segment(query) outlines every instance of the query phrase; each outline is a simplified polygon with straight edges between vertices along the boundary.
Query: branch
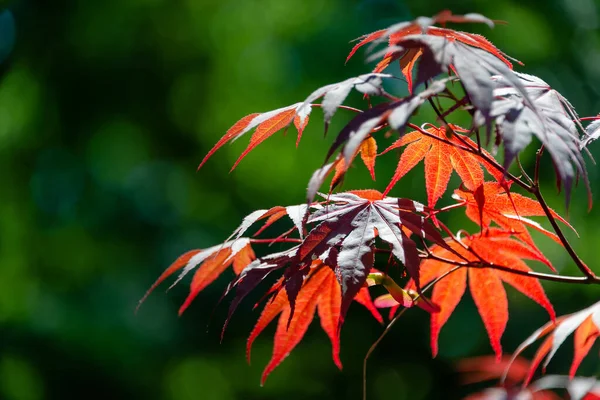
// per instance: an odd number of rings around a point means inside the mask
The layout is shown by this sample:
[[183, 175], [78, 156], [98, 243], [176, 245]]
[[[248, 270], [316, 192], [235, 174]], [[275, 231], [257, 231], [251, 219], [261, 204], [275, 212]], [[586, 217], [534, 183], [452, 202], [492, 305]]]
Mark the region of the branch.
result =
[[[448, 259], [429, 253], [427, 257], [428, 258], [432, 259], [459, 267], [476, 268], [487, 268], [494, 269], [518, 275], [525, 276], [536, 279], [558, 282], [581, 284], [600, 284], [600, 278], [596, 277], [578, 277], [548, 274], [532, 271], [526, 271], [516, 270], [505, 266], [489, 263], [482, 259], [479, 261], [470, 261], [466, 263]], [[475, 254], [478, 258], [480, 257]]]
[[[367, 400], [367, 362], [369, 358], [379, 344], [391, 329], [398, 319], [405, 313], [408, 308], [403, 308], [388, 324], [385, 329], [375, 342], [372, 345], [367, 352], [363, 361], [363, 400]], [[431, 282], [424, 288], [423, 287], [422, 293], [428, 290], [435, 285], [439, 281], [447, 276], [451, 273], [462, 267], [460, 265], [449, 270]], [[412, 301], [416, 302], [421, 296], [421, 294], [417, 294]]]
[[546, 216], [552, 226], [553, 229], [567, 252], [578, 268], [585, 276], [586, 283], [600, 283], [600, 278], [595, 275], [583, 262], [576, 253], [564, 235], [551, 211], [548, 206], [540, 191], [539, 186], [535, 185], [533, 187], [533, 193], [536, 198], [543, 209]]

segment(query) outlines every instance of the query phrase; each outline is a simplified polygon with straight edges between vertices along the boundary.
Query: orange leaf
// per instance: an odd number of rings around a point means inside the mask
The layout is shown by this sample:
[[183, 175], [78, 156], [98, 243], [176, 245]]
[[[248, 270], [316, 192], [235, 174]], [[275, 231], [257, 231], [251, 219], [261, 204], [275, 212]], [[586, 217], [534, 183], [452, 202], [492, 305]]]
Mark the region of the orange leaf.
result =
[[592, 347], [595, 341], [600, 335], [600, 331], [594, 322], [591, 314], [584, 321], [575, 332], [574, 339], [574, 355], [572, 364], [569, 373], [570, 377], [573, 378], [579, 366]]
[[486, 270], [475, 268], [469, 268], [469, 287], [474, 301], [482, 318], [493, 348], [496, 354], [498, 360], [500, 360], [502, 355], [502, 350], [500, 340], [508, 321], [508, 304], [506, 294], [500, 280], [493, 270]]
[[432, 297], [432, 301], [441, 306], [440, 312], [436, 313], [431, 313], [431, 345], [433, 358], [438, 354], [438, 339], [440, 331], [460, 301], [466, 289], [466, 281], [467, 273], [466, 269], [459, 269], [440, 281], [434, 287]]
[[260, 115], [259, 113], [254, 113], [244, 117], [234, 124], [226, 133], [215, 145], [204, 158], [197, 168], [200, 169], [216, 151], [229, 141], [240, 135], [243, 130], [249, 125], [254, 118]]
[[375, 170], [374, 170], [377, 153], [377, 144], [374, 138], [371, 136], [364, 140], [359, 149], [360, 154], [362, 160], [369, 171], [371, 176], [374, 181], [375, 179]]
[[232, 252], [231, 248], [224, 248], [212, 256], [207, 259], [195, 273], [190, 288], [190, 292], [179, 310], [179, 315], [181, 315], [188, 307], [197, 295], [208, 285], [212, 282], [233, 262], [233, 258], [229, 258]]
[[[431, 300], [441, 308], [440, 312], [431, 314], [431, 343], [433, 356], [437, 354], [439, 332], [455, 309], [465, 290], [467, 277], [470, 291], [486, 328], [497, 357], [501, 356], [500, 340], [508, 319], [508, 308], [506, 294], [501, 281], [511, 285], [546, 309], [550, 316], [554, 321], [555, 313], [538, 280], [487, 267], [486, 264], [502, 266], [520, 271], [530, 271], [529, 267], [523, 262], [522, 258], [532, 259], [541, 261], [537, 253], [524, 244], [509, 237], [510, 233], [493, 228], [488, 233], [462, 238], [462, 244], [475, 252], [469, 251], [456, 241], [448, 241], [448, 244], [456, 253], [435, 245], [430, 248], [430, 252], [435, 256], [422, 262], [420, 269], [421, 284], [425, 285], [457, 266], [453, 263], [461, 263], [465, 261], [459, 255], [481, 267], [461, 267], [435, 283]], [[415, 286], [411, 279], [405, 289], [414, 290]]]
[[[482, 169], [482, 164], [496, 179], [502, 179], [502, 175], [483, 159], [467, 151], [416, 131], [407, 134], [393, 144], [381, 154], [383, 154], [395, 148], [408, 145], [401, 156], [396, 170], [392, 179], [384, 192], [385, 195], [394, 187], [397, 182], [421, 160], [425, 159], [425, 169], [426, 187], [429, 207], [433, 207], [446, 190], [452, 171], [455, 170], [463, 181], [464, 185], [472, 191], [484, 183], [484, 177]], [[476, 150], [478, 146], [472, 140], [457, 132], [466, 132], [466, 130], [457, 126], [451, 125], [452, 135], [449, 139], [445, 127], [438, 128], [434, 126], [430, 127], [427, 132], [444, 140], [448, 140], [460, 147], [468, 146]]]
[[328, 267], [323, 267], [323, 274], [327, 276], [323, 284], [324, 289], [320, 296], [317, 306], [321, 327], [329, 337], [332, 344], [332, 357], [335, 364], [339, 369], [343, 369], [339, 355], [340, 349], [339, 325], [341, 309], [341, 301], [342, 297], [341, 288], [333, 272]]
[[297, 114], [294, 118], [294, 124], [297, 130], [298, 134], [296, 143], [296, 147], [298, 147], [300, 141], [304, 130], [307, 125], [309, 121], [309, 117], [307, 114], [304, 118], [304, 120], [298, 115]]
[[425, 174], [426, 188], [429, 206], [433, 207], [445, 191], [449, 182], [452, 170], [452, 166], [449, 155], [450, 148], [435, 140], [428, 138], [432, 145], [430, 150], [425, 157]]
[[144, 295], [138, 304], [136, 308], [136, 312], [149, 295], [166, 279], [173, 274], [187, 265], [191, 258], [203, 250], [191, 250], [178, 257], [159, 277], [152, 285]]
[[[525, 226], [531, 227], [535, 229], [556, 241], [557, 243], [561, 243], [558, 237], [553, 233], [545, 229], [534, 221], [522, 217], [535, 216], [545, 216], [544, 211], [540, 204], [536, 201], [520, 194], [511, 192], [509, 195], [501, 184], [494, 182], [485, 182], [483, 186], [483, 195], [485, 199], [483, 210], [475, 198], [474, 193], [466, 190], [455, 189], [455, 197], [466, 202], [466, 213], [468, 217], [484, 229], [488, 228], [493, 221], [506, 231], [514, 231], [516, 235], [529, 245], [536, 249], [535, 245], [531, 237]], [[570, 224], [555, 212], [551, 210], [553, 216], [571, 228]]]
[[249, 264], [257, 258], [250, 244], [245, 245], [233, 258], [233, 269], [236, 275], [239, 275], [244, 268]]
[[288, 125], [293, 119], [296, 114], [296, 108], [292, 108], [283, 111], [276, 115], [259, 124], [255, 132], [252, 137], [248, 146], [236, 161], [231, 169], [232, 170], [236, 168], [236, 167], [247, 154], [257, 146], [275, 133]]
[[400, 66], [402, 74], [406, 77], [409, 93], [412, 95], [413, 91], [412, 71], [416, 62], [421, 56], [423, 52], [421, 48], [411, 48], [406, 51], [400, 60]]

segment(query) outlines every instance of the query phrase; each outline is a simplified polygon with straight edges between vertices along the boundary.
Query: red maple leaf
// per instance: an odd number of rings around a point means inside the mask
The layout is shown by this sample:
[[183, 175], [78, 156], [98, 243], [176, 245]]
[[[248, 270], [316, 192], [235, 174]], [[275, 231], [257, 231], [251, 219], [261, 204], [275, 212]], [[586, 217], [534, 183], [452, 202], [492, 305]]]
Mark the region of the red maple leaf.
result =
[[387, 37], [389, 49], [374, 69], [374, 72], [381, 72], [394, 61], [399, 59], [401, 71], [407, 80], [409, 91], [413, 91], [412, 78], [412, 71], [415, 64], [423, 53], [421, 48], [411, 48], [401, 52], [393, 51], [396, 45], [404, 38], [410, 35], [422, 34], [443, 37], [450, 41], [458, 41], [491, 53], [512, 69], [512, 65], [506, 55], [481, 35], [432, 26], [436, 24], [444, 24], [450, 22], [483, 22], [493, 27], [493, 21], [476, 14], [462, 16], [453, 14], [446, 10], [431, 18], [419, 18], [411, 22], [400, 23], [385, 29], [370, 33], [359, 38], [359, 42], [354, 46], [347, 57], [346, 62], [355, 54], [358, 49], [367, 44], [382, 40]]
[[[341, 304], [342, 298], [340, 285], [332, 269], [318, 261], [313, 264], [310, 273], [305, 280], [295, 300], [295, 309], [293, 313], [284, 287], [266, 305], [248, 339], [247, 346], [247, 358], [250, 363], [251, 348], [254, 341], [270, 322], [279, 315], [279, 319], [274, 339], [273, 354], [262, 375], [261, 385], [265, 382], [268, 376], [289, 354], [302, 339], [314, 317], [315, 311], [318, 313], [321, 326], [330, 339], [332, 346], [332, 358], [337, 367], [341, 369], [342, 365], [339, 355], [340, 350], [339, 326], [341, 311]], [[381, 316], [373, 305], [367, 287], [360, 290], [354, 299], [369, 309], [378, 321], [382, 322]]]
[[202, 250], [192, 250], [185, 253], [176, 259], [160, 276], [150, 288], [139, 302], [138, 308], [158, 285], [159, 286], [163, 281], [176, 272], [183, 269], [183, 271], [173, 286], [178, 282], [193, 268], [197, 268], [192, 280], [190, 287], [190, 292], [179, 310], [180, 315], [184, 312], [191, 303], [200, 292], [217, 278], [224, 270], [233, 264], [233, 269], [236, 275], [240, 273], [245, 267], [253, 261], [256, 257], [248, 239], [242, 238], [237, 240], [228, 242]]
[[[440, 313], [431, 313], [431, 344], [433, 356], [437, 355], [439, 332], [453, 312], [465, 292], [468, 278], [470, 291], [486, 329], [492, 346], [499, 360], [502, 354], [500, 340], [508, 320], [508, 305], [505, 291], [502, 282], [509, 284], [545, 308], [553, 321], [555, 313], [538, 280], [508, 272], [487, 268], [470, 266], [458, 268], [435, 284], [431, 300], [441, 308]], [[513, 239], [503, 231], [493, 229], [484, 234], [463, 238], [460, 243], [449, 241], [448, 245], [467, 260], [477, 263], [481, 261], [476, 254], [488, 264], [497, 265], [520, 271], [532, 271], [521, 259], [535, 260], [548, 264], [547, 259], [539, 257], [538, 253], [523, 243]], [[425, 285], [456, 267], [457, 265], [433, 258], [423, 261], [420, 268], [421, 285]], [[457, 263], [464, 261], [455, 254], [434, 244], [430, 251], [435, 257]], [[410, 281], [406, 289], [410, 290], [415, 288], [414, 283]], [[462, 245], [466, 246], [469, 250], [465, 249]]]
[[[357, 150], [357, 153], [359, 153], [364, 164], [367, 168], [373, 180], [375, 180], [375, 165], [377, 153], [377, 144], [375, 139], [370, 135], [367, 139], [365, 139]], [[356, 153], [347, 166], [344, 157], [338, 157], [334, 163], [335, 173], [330, 185], [330, 191], [332, 191], [335, 186], [337, 186], [348, 169], [348, 166], [351, 165], [353, 160], [356, 156]]]
[[[474, 191], [484, 182], [483, 165], [489, 173], [498, 179], [502, 180], [503, 174], [481, 158], [474, 154], [456, 147], [470, 146], [475, 151], [479, 146], [468, 137], [456, 132], [469, 132], [457, 126], [451, 125], [452, 134], [448, 135], [445, 127], [438, 128], [433, 126], [426, 130], [433, 135], [457, 145], [455, 146], [425, 135], [418, 131], [407, 133], [385, 150], [382, 154], [403, 146], [407, 146], [402, 153], [396, 170], [391, 181], [384, 192], [386, 195], [400, 179], [422, 160], [425, 159], [425, 181], [429, 206], [433, 207], [446, 190], [453, 170], [457, 172], [466, 187]], [[487, 156], [492, 156], [482, 149]]]
[[[513, 232], [526, 243], [535, 248], [533, 240], [525, 227], [532, 227], [562, 245], [558, 237], [534, 221], [523, 217], [534, 216], [544, 216], [545, 212], [539, 202], [516, 193], [506, 191], [506, 187], [510, 187], [510, 183], [505, 182], [505, 186], [495, 182], [485, 182], [481, 193], [477, 193], [473, 190], [455, 190], [453, 197], [466, 205], [466, 215], [483, 229], [487, 229], [493, 221], [504, 230]], [[569, 223], [554, 211], [549, 209], [554, 217], [573, 229]]]
[[543, 370], [548, 365], [558, 349], [570, 335], [574, 332], [574, 354], [573, 359], [569, 373], [571, 379], [574, 377], [579, 366], [592, 347], [597, 338], [600, 336], [600, 301], [587, 308], [572, 314], [560, 317], [556, 321], [548, 323], [537, 330], [521, 344], [515, 353], [515, 357], [537, 340], [547, 335], [546, 339], [542, 342], [535, 355], [526, 380], [526, 385], [531, 379], [535, 371], [545, 357], [543, 365]]

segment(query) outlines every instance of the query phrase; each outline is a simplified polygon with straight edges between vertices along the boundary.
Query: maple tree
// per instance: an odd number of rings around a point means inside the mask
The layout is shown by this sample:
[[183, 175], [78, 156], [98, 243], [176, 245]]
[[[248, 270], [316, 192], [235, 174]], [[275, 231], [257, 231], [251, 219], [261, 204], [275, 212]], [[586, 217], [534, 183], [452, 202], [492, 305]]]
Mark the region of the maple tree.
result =
[[[535, 357], [518, 379], [535, 398], [556, 398], [546, 390], [552, 387], [572, 388], [558, 378], [537, 381], [537, 386], [528, 386], [544, 356], [547, 364], [569, 335], [575, 331], [575, 354], [569, 374], [573, 380], [577, 368], [600, 334], [600, 302], [569, 316], [557, 316], [540, 282], [551, 281], [573, 284], [600, 284], [600, 279], [577, 255], [562, 231], [561, 225], [573, 229], [566, 220], [548, 206], [539, 187], [543, 153], [548, 152], [568, 207], [573, 183], [580, 179], [589, 187], [583, 156], [588, 145], [600, 136], [600, 118], [579, 118], [569, 101], [540, 78], [513, 71], [512, 59], [482, 36], [446, 28], [450, 23], [482, 23], [492, 28], [495, 22], [479, 14], [455, 15], [447, 10], [431, 18], [421, 17], [361, 37], [348, 56], [347, 62], [365, 45], [371, 53], [369, 60], [380, 59], [372, 72], [321, 87], [297, 103], [271, 111], [251, 114], [235, 123], [200, 162], [200, 169], [219, 148], [253, 130], [249, 144], [231, 168], [235, 169], [245, 156], [269, 137], [293, 124], [297, 131], [297, 147], [314, 108], [323, 109], [325, 131], [339, 108], [356, 114], [338, 133], [324, 157], [323, 166], [314, 172], [308, 184], [306, 202], [297, 205], [258, 210], [248, 215], [224, 243], [202, 250], [192, 250], [179, 257], [158, 279], [143, 299], [169, 276], [179, 272], [176, 284], [195, 268], [189, 294], [178, 312], [183, 313], [200, 292], [231, 265], [236, 273], [222, 297], [231, 299], [226, 325], [241, 301], [271, 275], [279, 276], [263, 297], [264, 307], [248, 340], [247, 359], [255, 338], [278, 316], [272, 356], [262, 375], [262, 382], [300, 342], [316, 313], [332, 345], [332, 360], [341, 369], [340, 331], [353, 300], [365, 306], [379, 322], [384, 322], [377, 308], [391, 307], [389, 323], [364, 360], [365, 381], [367, 360], [376, 345], [406, 311], [415, 305], [430, 314], [432, 355], [437, 355], [440, 331], [462, 298], [468, 286], [498, 361], [503, 360], [501, 338], [509, 318], [508, 302], [503, 283], [513, 287], [545, 309], [550, 321], [524, 342], [514, 357], [540, 337], [547, 335]], [[398, 155], [397, 169], [383, 192], [372, 189], [336, 191], [358, 154], [374, 180], [377, 157]], [[540, 232], [562, 247], [583, 276], [560, 275], [535, 243], [529, 229]], [[390, 195], [400, 180], [424, 159], [426, 203]], [[408, 95], [396, 96], [385, 89], [386, 81], [399, 78], [383, 71], [396, 60], [408, 85]], [[478, 229], [474, 233], [461, 229], [454, 233], [441, 216], [462, 209]], [[526, 171], [518, 160], [519, 153], [532, 143], [533, 136], [539, 141], [533, 171]], [[435, 207], [447, 190], [453, 170], [463, 183], [452, 194], [455, 203], [441, 208]], [[419, 126], [410, 121], [425, 103], [438, 115], [435, 121]], [[352, 90], [363, 94], [368, 106], [363, 110], [342, 105]], [[274, 237], [262, 237], [286, 216], [290, 227]], [[470, 117], [470, 123], [463, 128], [448, 121], [456, 112]], [[388, 293], [373, 300], [368, 288], [381, 285]], [[524, 260], [543, 263], [551, 272], [536, 272]], [[286, 249], [268, 254], [260, 246], [278, 243]], [[595, 380], [581, 396], [599, 391]], [[388, 147], [381, 145], [393, 133], [398, 139]], [[551, 229], [528, 217], [545, 217]], [[259, 221], [261, 225], [251, 237], [245, 234]], [[319, 193], [329, 176], [328, 193]], [[503, 148], [504, 160], [497, 160], [497, 149]], [[476, 398], [496, 398], [494, 391]], [[454, 105], [442, 108], [440, 98]], [[512, 363], [503, 361], [502, 366], [510, 370]]]

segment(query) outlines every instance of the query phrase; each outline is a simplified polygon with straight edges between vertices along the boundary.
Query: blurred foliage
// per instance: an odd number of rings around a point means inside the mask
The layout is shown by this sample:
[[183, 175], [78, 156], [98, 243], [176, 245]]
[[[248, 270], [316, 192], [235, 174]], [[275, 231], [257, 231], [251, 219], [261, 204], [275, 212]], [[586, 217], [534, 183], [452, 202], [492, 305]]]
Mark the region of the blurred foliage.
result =
[[[244, 362], [244, 342], [257, 316], [250, 298], [234, 318], [221, 346], [218, 339], [226, 305], [215, 307], [227, 278], [209, 287], [181, 319], [175, 311], [187, 292], [185, 285], [152, 296], [136, 316], [134, 305], [157, 275], [181, 252], [221, 242], [247, 213], [255, 209], [302, 202], [308, 177], [321, 164], [332, 135], [324, 139], [317, 111], [297, 151], [292, 137], [277, 135], [248, 156], [233, 174], [228, 170], [245, 145], [245, 138], [222, 150], [198, 174], [195, 167], [214, 142], [242, 115], [282, 107], [302, 99], [315, 88], [369, 70], [358, 57], [344, 67], [349, 40], [398, 21], [436, 13], [442, 5], [439, 1], [357, 0], [128, 0], [32, 2], [0, 1], [0, 9], [11, 6], [0, 14], [0, 60], [7, 58], [0, 66], [0, 324], [0, 398], [10, 400], [85, 398], [132, 399], [343, 399], [360, 397], [362, 358], [382, 329], [362, 308], [353, 306], [342, 334], [342, 373], [332, 365], [327, 337], [315, 327], [261, 389], [258, 378], [271, 352], [271, 328], [257, 340], [252, 367]], [[583, 116], [600, 112], [600, 43], [598, 3], [591, 0], [453, 0], [442, 4], [456, 13], [477, 12], [511, 23], [493, 30], [473, 25], [509, 54], [527, 63], [525, 71], [541, 76], [569, 98]], [[432, 361], [428, 347], [428, 317], [418, 310], [407, 314], [375, 352], [369, 364], [369, 393], [373, 399], [457, 398], [461, 393], [450, 365], [456, 358], [492, 352], [472, 303], [460, 305], [441, 335], [440, 356]], [[579, 188], [568, 216], [582, 238], [568, 235], [591, 268], [600, 271], [596, 256], [600, 207], [587, 214], [583, 190]], [[547, 317], [544, 312], [519, 294], [510, 300], [511, 318], [503, 343], [509, 352]], [[598, 288], [544, 284], [559, 313], [573, 312], [597, 300]], [[362, 165], [354, 168], [345, 184], [347, 188], [383, 188], [394, 170], [394, 156], [379, 161], [377, 182], [372, 183]], [[413, 172], [398, 185], [394, 194], [424, 200], [421, 171]], [[561, 248], [541, 237], [542, 247], [562, 273], [578, 273]], [[564, 213], [561, 196], [554, 196], [552, 168], [543, 171], [550, 204]], [[475, 229], [460, 214], [447, 221], [455, 228]], [[339, 111], [329, 131], [335, 133], [351, 116]], [[565, 373], [566, 349], [549, 368]], [[593, 374], [599, 367], [592, 356], [582, 367], [582, 374]], [[590, 162], [592, 189], [598, 191], [600, 175]], [[433, 119], [433, 113], [424, 110], [418, 118]], [[531, 153], [522, 158], [531, 167]], [[350, 100], [360, 105], [360, 95]]]

